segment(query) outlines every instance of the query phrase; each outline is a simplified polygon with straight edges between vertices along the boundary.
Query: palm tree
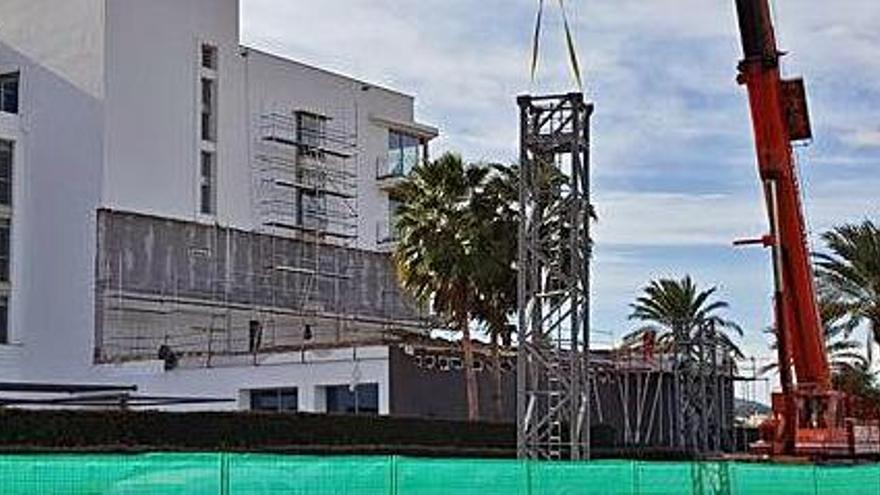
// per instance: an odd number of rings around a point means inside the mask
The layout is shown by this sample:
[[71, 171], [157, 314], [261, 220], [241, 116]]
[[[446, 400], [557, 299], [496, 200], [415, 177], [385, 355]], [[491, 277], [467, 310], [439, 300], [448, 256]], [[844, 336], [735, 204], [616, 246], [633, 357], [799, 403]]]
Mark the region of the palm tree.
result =
[[854, 325], [867, 324], [869, 340], [867, 345], [868, 359], [871, 360], [871, 339], [880, 345], [880, 229], [869, 219], [860, 224], [845, 224], [823, 234], [823, 239], [830, 252], [816, 255], [816, 266], [819, 283], [820, 292], [839, 300], [846, 308], [846, 312]]
[[481, 245], [481, 226], [479, 218], [474, 213], [474, 201], [489, 171], [485, 166], [467, 166], [459, 155], [447, 153], [435, 161], [422, 164], [414, 169], [408, 179], [392, 192], [401, 202], [395, 222], [399, 238], [393, 257], [402, 287], [421, 303], [432, 305], [435, 312], [443, 318], [445, 323], [460, 332], [466, 387], [468, 418], [473, 421], [479, 418], [478, 389], [474, 367], [473, 345], [470, 324], [478, 304], [477, 275], [486, 264], [486, 248]]
[[826, 297], [819, 300], [820, 315], [823, 327], [825, 342], [830, 365], [834, 373], [841, 374], [848, 370], [855, 369], [867, 364], [867, 360], [860, 350], [861, 346], [858, 342], [850, 338], [856, 327], [855, 323], [848, 315], [848, 308], [846, 304]]
[[503, 418], [503, 380], [501, 366], [500, 348], [503, 342], [509, 343], [511, 339], [510, 317], [516, 312], [517, 296], [517, 281], [516, 262], [518, 254], [517, 237], [519, 216], [518, 203], [518, 168], [499, 165], [490, 165], [490, 173], [476, 198], [473, 211], [479, 221], [478, 244], [483, 253], [481, 257], [485, 261], [477, 275], [478, 300], [475, 315], [483, 323], [489, 337], [493, 372], [493, 408], [496, 421]]
[[[867, 365], [867, 361], [860, 351], [860, 344], [850, 338], [856, 327], [851, 318], [848, 318], [848, 309], [846, 305], [829, 297], [824, 297], [819, 299], [819, 306], [827, 354], [835, 382], [841, 376], [846, 376], [848, 382], [852, 382], [859, 374], [858, 370]], [[760, 373], [764, 374], [778, 369], [778, 363], [774, 362], [761, 367]], [[765, 332], [775, 337], [775, 331], [771, 326]], [[775, 350], [777, 345], [774, 341], [770, 347]]]
[[713, 325], [717, 330], [720, 343], [738, 357], [744, 356], [728, 334], [732, 332], [741, 337], [743, 332], [738, 324], [719, 315], [720, 312], [729, 308], [729, 304], [722, 300], [712, 300], [718, 288], [714, 287], [701, 291], [689, 275], [680, 280], [668, 279], [652, 280], [643, 290], [643, 294], [630, 306], [632, 310], [629, 318], [648, 324], [624, 337], [624, 342], [634, 342], [647, 332], [653, 332], [660, 348], [666, 350], [671, 350], [676, 341], [694, 339], [707, 325]]
[[[475, 316], [484, 323], [489, 335], [493, 361], [495, 387], [493, 400], [497, 418], [502, 414], [499, 340], [511, 341], [511, 330], [510, 319], [516, 312], [517, 292], [518, 227], [520, 220], [519, 190], [520, 180], [520, 169], [518, 165], [508, 166], [493, 164], [483, 186], [473, 203], [474, 215], [479, 219], [478, 244], [484, 252], [481, 257], [484, 261], [477, 274], [478, 306]], [[556, 261], [564, 272], [570, 262], [569, 250], [553, 251], [553, 246], [568, 245], [567, 240], [573, 231], [570, 216], [570, 202], [560, 199], [562, 189], [569, 179], [555, 164], [539, 164], [538, 185], [541, 201], [545, 206], [544, 222], [541, 227], [543, 239], [554, 239], [559, 242], [548, 242], [547, 259]], [[595, 211], [591, 208], [589, 214], [592, 220], [596, 220]]]

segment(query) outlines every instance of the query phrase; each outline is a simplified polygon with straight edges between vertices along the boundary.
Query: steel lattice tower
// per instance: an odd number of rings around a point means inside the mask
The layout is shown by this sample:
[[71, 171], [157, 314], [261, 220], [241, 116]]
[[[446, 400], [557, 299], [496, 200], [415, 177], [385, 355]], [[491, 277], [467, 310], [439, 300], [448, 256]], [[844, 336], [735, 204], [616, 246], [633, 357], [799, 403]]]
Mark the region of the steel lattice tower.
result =
[[545, 459], [584, 459], [590, 456], [590, 407], [589, 354], [589, 282], [590, 240], [589, 121], [594, 106], [585, 102], [582, 93], [570, 93], [565, 95], [522, 96], [517, 99], [521, 118], [520, 201], [518, 300], [519, 323], [517, 385], [518, 451], [520, 458]]

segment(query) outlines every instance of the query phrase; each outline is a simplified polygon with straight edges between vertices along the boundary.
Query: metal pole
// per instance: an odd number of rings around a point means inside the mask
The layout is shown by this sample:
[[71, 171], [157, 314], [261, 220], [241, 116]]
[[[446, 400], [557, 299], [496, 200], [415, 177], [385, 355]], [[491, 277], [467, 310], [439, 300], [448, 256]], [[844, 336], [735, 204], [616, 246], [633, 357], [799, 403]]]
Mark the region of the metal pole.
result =
[[528, 371], [527, 360], [528, 331], [526, 300], [526, 281], [527, 275], [526, 266], [523, 262], [527, 260], [526, 234], [527, 202], [527, 178], [529, 173], [528, 154], [524, 137], [528, 134], [527, 111], [528, 99], [522, 96], [518, 102], [520, 106], [520, 133], [521, 137], [520, 154], [519, 204], [520, 220], [518, 227], [518, 252], [517, 291], [518, 325], [517, 380], [516, 406], [518, 422], [517, 435], [517, 450], [519, 459], [529, 457], [526, 442], [526, 435], [529, 422], [526, 412]]

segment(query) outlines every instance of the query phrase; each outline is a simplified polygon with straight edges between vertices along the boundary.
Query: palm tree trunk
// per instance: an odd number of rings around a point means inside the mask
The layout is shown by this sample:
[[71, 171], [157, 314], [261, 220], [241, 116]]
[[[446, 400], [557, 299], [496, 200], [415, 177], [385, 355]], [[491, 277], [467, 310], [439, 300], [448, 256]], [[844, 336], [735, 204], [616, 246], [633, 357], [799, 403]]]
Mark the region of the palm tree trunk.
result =
[[479, 408], [478, 389], [474, 367], [473, 344], [471, 338], [468, 318], [464, 317], [459, 323], [459, 326], [462, 336], [461, 344], [462, 346], [466, 387], [466, 396], [468, 412], [468, 421], [477, 421], [479, 418]]
[[875, 329], [871, 329], [868, 333], [865, 344], [866, 359], [869, 365], [873, 365], [873, 346], [877, 343], [878, 337]]
[[503, 385], [501, 367], [501, 363], [499, 345], [500, 332], [496, 331], [491, 331], [491, 348], [493, 371], [493, 393], [494, 419], [499, 422], [503, 420], [503, 410], [502, 389]]

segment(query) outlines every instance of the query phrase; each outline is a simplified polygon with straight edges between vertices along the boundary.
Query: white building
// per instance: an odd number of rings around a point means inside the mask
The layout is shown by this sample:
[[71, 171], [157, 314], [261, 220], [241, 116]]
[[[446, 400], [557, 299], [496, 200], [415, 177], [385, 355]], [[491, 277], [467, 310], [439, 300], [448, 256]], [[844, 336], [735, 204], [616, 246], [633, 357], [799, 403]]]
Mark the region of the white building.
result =
[[344, 395], [352, 383], [364, 384], [363, 407], [389, 412], [389, 350], [380, 337], [389, 331], [418, 331], [416, 315], [394, 288], [384, 251], [392, 237], [388, 220], [394, 208], [386, 187], [427, 154], [427, 144], [438, 132], [414, 120], [414, 99], [407, 95], [240, 46], [238, 0], [0, 0], [0, 373], [2, 381], [135, 383], [142, 393], [239, 398], [234, 408], [292, 403], [301, 410], [326, 410], [352, 399]]

